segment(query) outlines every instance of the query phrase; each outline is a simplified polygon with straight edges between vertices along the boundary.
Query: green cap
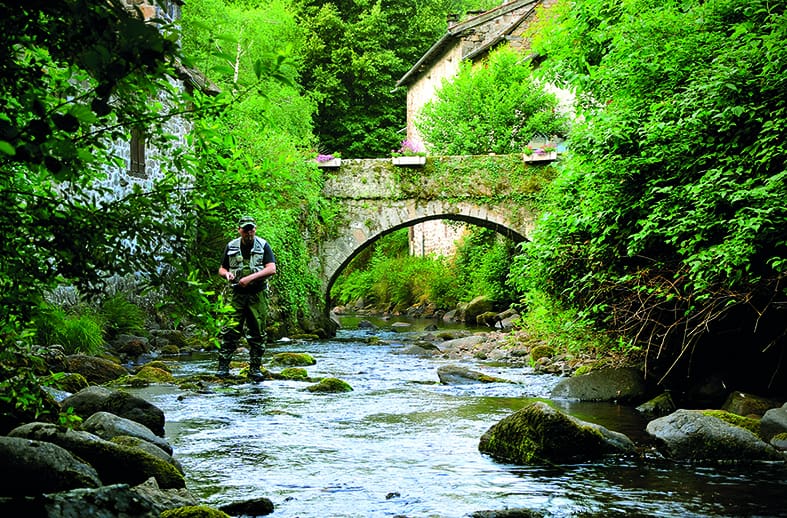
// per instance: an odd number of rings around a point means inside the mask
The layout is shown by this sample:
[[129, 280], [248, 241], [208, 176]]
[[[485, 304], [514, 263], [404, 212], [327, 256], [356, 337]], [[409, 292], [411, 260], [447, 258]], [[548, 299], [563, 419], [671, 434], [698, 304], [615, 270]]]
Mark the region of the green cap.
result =
[[239, 228], [243, 228], [251, 226], [256, 228], [256, 222], [254, 218], [250, 216], [243, 216], [239, 221], [238, 226]]

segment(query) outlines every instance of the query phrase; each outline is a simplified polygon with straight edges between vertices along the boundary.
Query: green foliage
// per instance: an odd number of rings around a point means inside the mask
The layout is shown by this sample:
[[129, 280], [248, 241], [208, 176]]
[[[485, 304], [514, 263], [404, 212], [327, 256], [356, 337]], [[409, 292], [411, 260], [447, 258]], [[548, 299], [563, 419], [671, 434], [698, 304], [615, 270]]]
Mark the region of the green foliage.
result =
[[[238, 93], [230, 109], [212, 112], [198, 122], [194, 133], [202, 164], [202, 173], [197, 178], [196, 216], [199, 222], [194, 250], [189, 254], [191, 271], [212, 274], [217, 270], [222, 251], [227, 241], [237, 236], [236, 223], [239, 216], [249, 214], [258, 218], [258, 235], [271, 244], [277, 259], [277, 273], [271, 280], [275, 321], [283, 332], [297, 328], [301, 317], [313, 314], [310, 302], [319, 298], [319, 282], [310, 268], [311, 254], [305, 247], [303, 233], [321, 232], [334, 215], [321, 197], [321, 172], [307, 158], [312, 142], [310, 121], [314, 106], [293, 85], [298, 76], [298, 53], [303, 44], [303, 37], [286, 2], [275, 2], [255, 8], [217, 0], [197, 0], [184, 8], [184, 48], [196, 56], [195, 61], [203, 68], [214, 71], [214, 77], [226, 91]], [[208, 330], [213, 336], [221, 326], [223, 310], [222, 290], [226, 284], [214, 276], [201, 290], [197, 303], [201, 314], [218, 316]], [[266, 72], [260, 77], [260, 65]], [[191, 280], [199, 284], [199, 275]]]
[[341, 151], [345, 157], [388, 157], [392, 148], [396, 149], [402, 138], [399, 132], [406, 124], [406, 90], [394, 88], [398, 79], [404, 75], [445, 31], [446, 14], [499, 5], [494, 0], [479, 3], [473, 0], [437, 0], [426, 2], [415, 0], [391, 0], [384, 3], [361, 0], [336, 0], [329, 2], [318, 0], [297, 1], [299, 18], [306, 32], [302, 84], [318, 107], [314, 122], [321, 152]]
[[522, 300], [526, 308], [519, 325], [527, 332], [530, 341], [547, 344], [553, 351], [559, 351], [574, 355], [594, 356], [607, 353], [615, 349], [613, 339], [606, 334], [598, 331], [595, 327], [593, 321], [589, 319], [581, 312], [573, 308], [563, 306], [554, 298], [538, 290], [530, 290]]
[[36, 339], [42, 346], [50, 346], [56, 344], [62, 345], [67, 354], [81, 353], [95, 355], [104, 348], [104, 334], [103, 319], [87, 306], [80, 306], [67, 311], [60, 307], [48, 306], [36, 317]]
[[[114, 2], [97, 3], [80, 0], [51, 3], [27, 3], [8, 9], [0, 24], [4, 36], [0, 56], [0, 91], [4, 100], [0, 124], [0, 167], [4, 172], [0, 181], [0, 199], [5, 208], [0, 223], [4, 237], [0, 252], [5, 259], [0, 266], [0, 320], [15, 314], [28, 319], [42, 299], [42, 294], [62, 282], [73, 282], [86, 294], [99, 292], [109, 272], [155, 271], [166, 251], [160, 236], [183, 234], [183, 228], [166, 215], [182, 208], [181, 181], [172, 172], [185, 166], [184, 155], [175, 151], [176, 140], [170, 139], [164, 122], [183, 109], [178, 92], [168, 79], [177, 75], [171, 65], [178, 52], [170, 27], [145, 22]], [[112, 198], [107, 186], [96, 183], [109, 173], [126, 167], [109, 144], [128, 139], [131, 129], [144, 126], [148, 143], [162, 151], [169, 149], [173, 154], [155, 187], [144, 195], [137, 185]], [[120, 252], [127, 242], [137, 248]]]
[[470, 228], [465, 236], [458, 244], [454, 261], [453, 270], [457, 283], [461, 288], [461, 298], [467, 301], [479, 295], [484, 295], [490, 298], [497, 307], [505, 307], [518, 300], [519, 296], [507, 282], [511, 262], [517, 251], [513, 242], [491, 230], [480, 228]]
[[550, 189], [550, 201], [525, 258], [516, 263], [515, 283], [526, 290], [537, 286], [567, 304], [584, 308], [594, 322], [614, 328], [630, 339], [652, 347], [650, 352], [658, 356], [666, 347], [673, 359], [712, 331], [749, 329], [759, 349], [778, 344], [784, 326], [762, 326], [763, 322], [784, 320], [775, 311], [787, 301], [784, 283], [787, 260], [787, 184], [785, 137], [787, 133], [787, 53], [785, 49], [787, 27], [783, 6], [760, 0], [744, 4], [728, 0], [666, 2], [585, 0], [561, 5], [536, 50], [551, 57], [544, 63], [544, 75], [576, 89], [584, 121], [576, 124], [569, 139], [572, 156]]
[[401, 229], [383, 237], [358, 256], [338, 278], [331, 291], [331, 299], [337, 304], [351, 304], [361, 300], [382, 310], [403, 310], [412, 305], [429, 302], [442, 309], [454, 308], [459, 301], [467, 301], [478, 295], [488, 295], [497, 305], [505, 306], [518, 298], [506, 284], [508, 268], [514, 249], [513, 244], [491, 231], [483, 229], [472, 229], [469, 234], [459, 245], [454, 257], [417, 257], [409, 255], [408, 229]]
[[524, 61], [521, 54], [507, 47], [501, 47], [491, 53], [484, 66], [478, 67], [464, 61], [456, 77], [444, 81], [435, 98], [426, 104], [419, 115], [417, 126], [433, 153], [447, 155], [496, 153], [501, 154], [522, 152], [533, 137], [539, 134], [548, 136], [565, 134], [566, 128], [565, 118], [556, 111], [558, 102], [554, 94], [549, 93], [532, 77], [529, 62]]
[[458, 302], [450, 281], [452, 277], [448, 262], [441, 258], [410, 257], [409, 252], [408, 229], [401, 229], [382, 237], [358, 256], [338, 278], [331, 291], [331, 298], [334, 303], [343, 304], [351, 304], [361, 300], [382, 310], [403, 310], [414, 304], [429, 301], [440, 307], [452, 307]]
[[100, 305], [99, 309], [99, 313], [104, 323], [104, 329], [108, 338], [112, 338], [120, 334], [141, 334], [145, 332], [145, 325], [146, 321], [145, 316], [141, 308], [137, 305], [129, 301], [126, 294], [120, 292], [103, 300]]
[[42, 390], [39, 378], [47, 372], [42, 349], [31, 345], [29, 334], [23, 331], [14, 321], [0, 323], [0, 433], [5, 434], [11, 428], [21, 423], [52, 416], [57, 413], [58, 405]]

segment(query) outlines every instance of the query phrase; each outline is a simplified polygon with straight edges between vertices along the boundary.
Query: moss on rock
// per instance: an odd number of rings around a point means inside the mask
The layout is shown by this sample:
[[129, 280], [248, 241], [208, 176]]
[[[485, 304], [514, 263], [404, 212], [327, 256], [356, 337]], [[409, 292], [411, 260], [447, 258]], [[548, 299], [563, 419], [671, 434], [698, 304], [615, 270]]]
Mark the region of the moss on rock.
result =
[[316, 360], [311, 355], [307, 353], [283, 352], [284, 353], [279, 353], [273, 356], [271, 363], [275, 365], [288, 366], [308, 366], [316, 364]]
[[187, 506], [166, 510], [161, 513], [160, 518], [231, 518], [229, 515], [219, 510], [203, 505], [197, 506]]
[[580, 420], [563, 413], [542, 402], [534, 402], [495, 424], [480, 438], [479, 450], [503, 461], [525, 464], [545, 462], [563, 462], [596, 458], [609, 453], [629, 453], [634, 451], [634, 445], [626, 436]]
[[281, 378], [289, 380], [294, 380], [305, 381], [309, 380], [308, 372], [304, 369], [299, 367], [290, 367], [283, 369], [280, 373]]
[[729, 412], [722, 410], [705, 410], [701, 413], [707, 416], [714, 417], [734, 426], [746, 429], [759, 437], [760, 429], [760, 420], [753, 418], [745, 417]]
[[317, 384], [306, 387], [310, 392], [331, 393], [349, 392], [353, 390], [349, 384], [337, 378], [330, 377], [320, 380]]
[[137, 372], [135, 376], [140, 379], [155, 383], [174, 383], [174, 378], [170, 371], [155, 366], [145, 365]]

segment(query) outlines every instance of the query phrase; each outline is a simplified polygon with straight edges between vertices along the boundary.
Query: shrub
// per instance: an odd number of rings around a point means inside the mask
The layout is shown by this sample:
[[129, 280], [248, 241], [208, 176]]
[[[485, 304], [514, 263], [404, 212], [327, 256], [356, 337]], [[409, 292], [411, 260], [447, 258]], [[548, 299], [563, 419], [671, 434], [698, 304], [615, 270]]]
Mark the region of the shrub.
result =
[[105, 323], [104, 330], [108, 338], [114, 337], [120, 334], [140, 334], [144, 332], [145, 328], [145, 316], [141, 308], [135, 304], [129, 301], [126, 295], [122, 293], [118, 293], [102, 301], [99, 311]]

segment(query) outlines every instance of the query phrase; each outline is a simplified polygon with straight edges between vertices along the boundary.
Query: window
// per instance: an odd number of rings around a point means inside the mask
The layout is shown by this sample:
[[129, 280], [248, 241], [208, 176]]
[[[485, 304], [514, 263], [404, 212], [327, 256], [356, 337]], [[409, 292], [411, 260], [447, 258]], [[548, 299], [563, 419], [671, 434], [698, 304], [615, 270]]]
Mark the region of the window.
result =
[[133, 128], [131, 131], [130, 154], [129, 175], [140, 178], [147, 178], [145, 159], [145, 133], [143, 129], [139, 128]]

